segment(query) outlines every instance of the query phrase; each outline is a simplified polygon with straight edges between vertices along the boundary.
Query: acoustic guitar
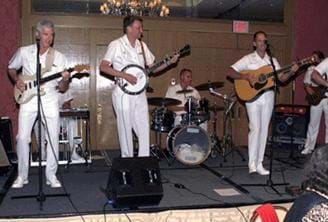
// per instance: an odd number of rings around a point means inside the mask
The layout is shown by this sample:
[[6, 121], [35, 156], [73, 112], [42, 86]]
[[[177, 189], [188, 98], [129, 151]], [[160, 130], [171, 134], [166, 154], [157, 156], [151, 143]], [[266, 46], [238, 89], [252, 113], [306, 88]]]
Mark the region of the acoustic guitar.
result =
[[[274, 87], [274, 74], [273, 69], [270, 65], [266, 65], [259, 68], [255, 70], [246, 70], [239, 72], [243, 75], [249, 74], [253, 75], [255, 80], [253, 85], [248, 80], [238, 79], [234, 80], [235, 89], [236, 93], [241, 100], [250, 102], [255, 100], [264, 92]], [[315, 62], [315, 58], [312, 56], [301, 60], [295, 63], [299, 66], [302, 66], [307, 64], [311, 64]], [[276, 70], [277, 74], [289, 71], [294, 64], [289, 65], [284, 67], [278, 70]]]

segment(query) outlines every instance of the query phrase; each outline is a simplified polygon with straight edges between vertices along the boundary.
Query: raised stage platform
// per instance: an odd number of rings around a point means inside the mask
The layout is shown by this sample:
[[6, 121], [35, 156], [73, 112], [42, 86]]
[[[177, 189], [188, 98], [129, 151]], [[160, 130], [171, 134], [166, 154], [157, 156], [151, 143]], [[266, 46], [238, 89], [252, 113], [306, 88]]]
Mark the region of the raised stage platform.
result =
[[[285, 186], [275, 186], [281, 195], [276, 194], [270, 187], [254, 187], [241, 185], [249, 183], [266, 183], [268, 176], [261, 176], [257, 174], [248, 175], [247, 160], [243, 162], [237, 153], [228, 156], [226, 163], [221, 156], [210, 157], [203, 163], [198, 166], [187, 166], [175, 160], [170, 167], [165, 159], [160, 160], [160, 169], [164, 193], [162, 200], [158, 206], [141, 207], [137, 209], [115, 209], [109, 205], [104, 208], [107, 198], [103, 191], [106, 186], [112, 158], [120, 156], [118, 151], [106, 151], [104, 152], [94, 152], [92, 163], [88, 167], [83, 164], [72, 165], [68, 168], [60, 166], [58, 177], [63, 182], [64, 188], [52, 189], [44, 185], [45, 194], [69, 193], [70, 197], [47, 197], [41, 212], [36, 198], [28, 199], [11, 199], [15, 196], [37, 194], [38, 190], [38, 177], [36, 167], [30, 170], [30, 183], [22, 189], [11, 189], [10, 185], [14, 178], [13, 174], [0, 177], [0, 184], [2, 188], [0, 198], [0, 221], [12, 219], [16, 221], [20, 218], [35, 220], [39, 218], [52, 218], [76, 216], [74, 221], [85, 220], [91, 221], [91, 215], [98, 217], [99, 221], [104, 221], [103, 213], [108, 218], [114, 215], [124, 213], [125, 221], [130, 221], [129, 215], [140, 215], [135, 213], [175, 212], [184, 212], [195, 213], [197, 209], [206, 209], [206, 212], [229, 208], [231, 215], [242, 221], [251, 217], [251, 211], [245, 206], [256, 205], [268, 202], [275, 203], [288, 203], [293, 201], [295, 197], [285, 193]], [[288, 183], [299, 187], [304, 177], [303, 169], [306, 159], [296, 151], [291, 153], [290, 149], [280, 148], [275, 151], [275, 158], [273, 165], [272, 182], [277, 183]], [[239, 148], [246, 158], [247, 148]], [[265, 165], [268, 169], [269, 160], [266, 156]], [[210, 213], [207, 217], [214, 217], [216, 213]], [[231, 219], [218, 221], [231, 221]], [[167, 216], [172, 214], [162, 213]], [[208, 221], [206, 219], [197, 221]]]

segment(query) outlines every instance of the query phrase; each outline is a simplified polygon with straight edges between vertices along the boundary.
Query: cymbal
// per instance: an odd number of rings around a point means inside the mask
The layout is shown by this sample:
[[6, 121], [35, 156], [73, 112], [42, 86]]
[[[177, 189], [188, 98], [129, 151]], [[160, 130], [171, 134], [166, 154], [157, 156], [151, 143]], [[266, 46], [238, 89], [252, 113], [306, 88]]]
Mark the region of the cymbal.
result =
[[223, 106], [213, 105], [209, 107], [209, 110], [214, 112], [219, 111], [223, 111], [224, 109], [224, 107]]
[[224, 82], [216, 81], [218, 82], [212, 82], [208, 81], [207, 83], [200, 84], [194, 87], [196, 89], [200, 91], [209, 90], [211, 88], [215, 89], [216, 88], [220, 88], [224, 86]]
[[176, 99], [170, 98], [156, 97], [152, 97], [147, 99], [148, 100], [148, 104], [150, 105], [157, 106], [166, 106], [177, 105], [181, 104], [181, 101], [180, 101]]
[[184, 94], [193, 92], [193, 90], [191, 89], [183, 89], [175, 92], [178, 94]]

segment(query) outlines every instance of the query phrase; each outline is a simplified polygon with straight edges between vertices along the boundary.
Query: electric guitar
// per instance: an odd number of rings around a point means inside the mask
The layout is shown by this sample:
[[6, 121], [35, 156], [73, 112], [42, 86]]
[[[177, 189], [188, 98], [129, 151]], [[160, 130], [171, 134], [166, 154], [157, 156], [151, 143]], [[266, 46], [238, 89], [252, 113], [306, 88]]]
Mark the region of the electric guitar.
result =
[[[310, 105], [314, 105], [314, 106], [318, 105], [321, 101], [323, 99], [328, 97], [324, 94], [327, 92], [327, 88], [326, 88], [322, 86], [316, 86], [318, 87], [310, 86], [306, 86], [305, 89], [306, 95], [305, 97], [309, 104]], [[312, 89], [310, 91], [308, 88], [308, 87]]]
[[[33, 97], [37, 95], [37, 85], [36, 76], [34, 75], [21, 75], [19, 78], [23, 80], [25, 84], [25, 89], [22, 93], [15, 85], [14, 89], [14, 93], [15, 99], [18, 104], [22, 104], [26, 103], [32, 99]], [[73, 78], [81, 79], [81, 78], [89, 76], [89, 72], [80, 72], [90, 70], [90, 66], [88, 65], [77, 65], [72, 68], [67, 69], [68, 73], [69, 72], [77, 71], [79, 73], [75, 73], [70, 77], [70, 81]], [[40, 79], [40, 84], [42, 84], [55, 79], [61, 77], [61, 72], [60, 72], [53, 74]], [[45, 95], [45, 91], [41, 86], [40, 88], [40, 94], [41, 96]]]
[[[252, 74], [255, 80], [254, 84], [250, 84], [249, 80], [239, 79], [234, 80], [235, 89], [236, 93], [241, 100], [250, 102], [256, 99], [264, 92], [274, 87], [274, 74], [273, 69], [270, 65], [266, 65], [259, 68], [255, 70], [246, 70], [239, 72], [243, 75]], [[316, 62], [315, 58], [312, 56], [301, 60], [295, 63], [299, 66], [309, 64]], [[284, 67], [278, 70], [276, 70], [277, 74], [284, 72], [289, 71], [294, 64], [289, 65]]]
[[[115, 79], [117, 84], [122, 90], [124, 92], [130, 95], [135, 95], [139, 94], [145, 90], [148, 86], [149, 80], [149, 75], [152, 73], [159, 67], [173, 58], [173, 56], [169, 56], [160, 61], [149, 68], [144, 68], [140, 66], [135, 64], [131, 64], [124, 67], [121, 71], [132, 75], [137, 78], [137, 81], [134, 85], [130, 83], [126, 80], [125, 79], [116, 77]], [[179, 51], [180, 57], [190, 52], [190, 45], [186, 45], [181, 49]]]

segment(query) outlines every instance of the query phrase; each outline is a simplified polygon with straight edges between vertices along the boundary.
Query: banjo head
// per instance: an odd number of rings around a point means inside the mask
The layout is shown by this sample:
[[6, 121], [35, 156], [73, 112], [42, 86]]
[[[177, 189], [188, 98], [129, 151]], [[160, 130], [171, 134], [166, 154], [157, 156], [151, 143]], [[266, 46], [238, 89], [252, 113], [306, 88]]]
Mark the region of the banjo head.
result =
[[136, 77], [137, 79], [137, 83], [133, 85], [124, 79], [121, 78], [118, 82], [118, 84], [123, 91], [128, 94], [133, 95], [139, 94], [144, 91], [148, 84], [149, 79], [145, 69], [143, 67], [136, 65], [129, 65], [124, 68], [121, 70]]

